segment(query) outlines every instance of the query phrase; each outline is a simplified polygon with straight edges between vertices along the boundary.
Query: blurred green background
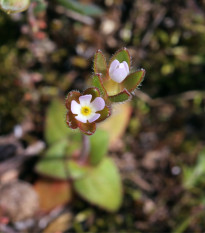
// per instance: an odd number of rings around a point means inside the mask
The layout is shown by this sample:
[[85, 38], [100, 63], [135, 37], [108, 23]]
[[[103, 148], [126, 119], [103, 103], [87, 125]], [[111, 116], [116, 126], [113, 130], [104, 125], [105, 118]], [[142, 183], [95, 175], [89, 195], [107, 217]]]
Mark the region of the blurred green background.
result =
[[[49, 103], [59, 98], [63, 100], [68, 92], [73, 89], [83, 90], [89, 85], [92, 73], [93, 57], [97, 49], [101, 49], [108, 59], [117, 50], [123, 47], [128, 48], [132, 58], [132, 69], [142, 68], [146, 69], [146, 75], [141, 87], [135, 92], [131, 106], [131, 114], [128, 120], [123, 121], [123, 129], [109, 147], [110, 155], [115, 161], [121, 173], [123, 181], [125, 197], [121, 208], [116, 214], [111, 214], [83, 202], [78, 202], [72, 205], [74, 215], [78, 216], [70, 227], [75, 232], [201, 232], [205, 230], [204, 220], [205, 216], [205, 198], [204, 194], [205, 182], [205, 154], [204, 150], [205, 142], [205, 83], [204, 79], [205, 65], [205, 1], [189, 0], [185, 1], [160, 0], [156, 1], [146, 0], [97, 0], [73, 1], [63, 0], [47, 1], [39, 0], [32, 2], [28, 10], [22, 13], [8, 15], [1, 11], [0, 16], [0, 130], [1, 140], [6, 144], [6, 139], [19, 125], [25, 132], [18, 140], [24, 149], [38, 141], [45, 142], [45, 124]], [[32, 184], [35, 179], [27, 172], [23, 173], [22, 177]]]

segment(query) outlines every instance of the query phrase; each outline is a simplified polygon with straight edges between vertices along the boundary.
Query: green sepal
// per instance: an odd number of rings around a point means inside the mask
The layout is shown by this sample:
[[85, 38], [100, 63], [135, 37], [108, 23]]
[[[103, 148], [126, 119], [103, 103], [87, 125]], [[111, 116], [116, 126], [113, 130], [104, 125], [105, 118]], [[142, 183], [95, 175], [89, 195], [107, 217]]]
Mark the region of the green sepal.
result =
[[87, 135], [93, 135], [95, 133], [96, 129], [96, 125], [93, 121], [93, 123], [83, 123], [79, 121], [78, 122], [78, 126], [81, 131], [82, 132]]
[[107, 118], [111, 115], [111, 106], [105, 106], [105, 108], [101, 111], [96, 112], [100, 114], [100, 117], [94, 122], [98, 123], [105, 120]]
[[111, 96], [109, 96], [109, 100], [114, 103], [117, 103], [124, 102], [131, 99], [131, 95], [125, 88], [123, 91], [115, 95]]
[[100, 73], [101, 73], [103, 78], [104, 77], [106, 76], [107, 69], [107, 65], [106, 60], [101, 50], [99, 50], [95, 53], [94, 60], [94, 70], [95, 74]]
[[111, 57], [109, 64], [108, 68], [109, 66], [110, 68], [110, 65], [115, 59], [119, 61], [121, 63], [124, 61], [126, 61], [130, 69], [131, 61], [130, 56], [128, 50], [125, 48], [123, 48], [119, 50]]
[[105, 101], [107, 98], [107, 93], [103, 85], [102, 78], [101, 80], [102, 75], [100, 74], [95, 74], [93, 77], [92, 82], [93, 86], [95, 86], [100, 92], [100, 94]]
[[126, 78], [121, 84], [122, 88], [126, 88], [129, 92], [131, 92], [138, 87], [143, 80], [145, 75], [145, 71], [146, 70], [142, 69], [140, 70], [139, 70], [133, 73], [129, 74]]
[[100, 92], [99, 92], [98, 88], [91, 87], [91, 88], [86, 89], [83, 93], [83, 95], [90, 94], [92, 95], [92, 100], [91, 100], [92, 102], [95, 98], [100, 96]]

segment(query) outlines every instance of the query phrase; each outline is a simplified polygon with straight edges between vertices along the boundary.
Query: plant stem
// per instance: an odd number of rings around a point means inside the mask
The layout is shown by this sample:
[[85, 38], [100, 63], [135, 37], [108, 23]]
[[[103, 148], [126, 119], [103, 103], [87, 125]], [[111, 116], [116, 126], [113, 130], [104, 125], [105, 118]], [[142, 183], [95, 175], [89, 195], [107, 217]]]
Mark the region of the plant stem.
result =
[[89, 136], [88, 136], [84, 134], [82, 134], [82, 147], [80, 157], [80, 161], [82, 162], [86, 162], [90, 151], [90, 141]]

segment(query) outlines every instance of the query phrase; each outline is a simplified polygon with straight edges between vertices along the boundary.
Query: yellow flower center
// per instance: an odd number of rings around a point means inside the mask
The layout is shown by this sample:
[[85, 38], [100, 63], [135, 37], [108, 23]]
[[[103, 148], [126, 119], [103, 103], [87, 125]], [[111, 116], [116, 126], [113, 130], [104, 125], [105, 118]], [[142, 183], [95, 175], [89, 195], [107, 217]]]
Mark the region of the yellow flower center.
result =
[[91, 108], [88, 106], [83, 106], [81, 109], [81, 114], [85, 116], [87, 116], [91, 114]]

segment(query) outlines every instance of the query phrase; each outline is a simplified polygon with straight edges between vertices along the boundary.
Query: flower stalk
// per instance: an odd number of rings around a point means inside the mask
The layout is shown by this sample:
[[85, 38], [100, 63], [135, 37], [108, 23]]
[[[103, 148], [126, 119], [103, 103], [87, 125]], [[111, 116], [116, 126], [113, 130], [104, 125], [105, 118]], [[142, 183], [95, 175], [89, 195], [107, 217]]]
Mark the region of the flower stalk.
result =
[[86, 135], [82, 133], [82, 146], [81, 150], [80, 157], [79, 161], [82, 163], [86, 163], [87, 162], [90, 151], [90, 141], [89, 136]]

